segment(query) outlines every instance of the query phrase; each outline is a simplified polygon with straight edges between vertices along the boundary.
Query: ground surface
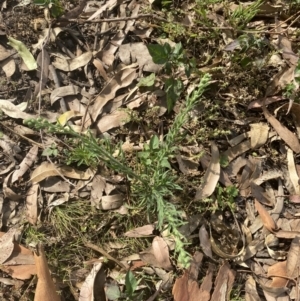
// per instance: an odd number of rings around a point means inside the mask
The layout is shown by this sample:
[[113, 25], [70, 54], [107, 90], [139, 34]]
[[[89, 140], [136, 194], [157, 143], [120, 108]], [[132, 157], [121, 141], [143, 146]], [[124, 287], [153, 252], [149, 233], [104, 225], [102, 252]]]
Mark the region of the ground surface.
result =
[[[51, 294], [57, 291], [62, 300], [299, 300], [300, 234], [299, 217], [300, 174], [299, 155], [300, 151], [299, 58], [299, 1], [256, 1], [252, 2], [212, 0], [175, 2], [165, 1], [45, 1], [1, 1], [0, 6], [0, 177], [2, 184], [0, 199], [0, 224], [3, 236], [0, 240], [0, 300], [54, 300]], [[36, 297], [43, 293], [41, 271], [50, 272], [56, 287], [50, 285], [51, 279], [46, 277], [46, 297]], [[37, 259], [43, 247], [49, 268], [41, 265]]]

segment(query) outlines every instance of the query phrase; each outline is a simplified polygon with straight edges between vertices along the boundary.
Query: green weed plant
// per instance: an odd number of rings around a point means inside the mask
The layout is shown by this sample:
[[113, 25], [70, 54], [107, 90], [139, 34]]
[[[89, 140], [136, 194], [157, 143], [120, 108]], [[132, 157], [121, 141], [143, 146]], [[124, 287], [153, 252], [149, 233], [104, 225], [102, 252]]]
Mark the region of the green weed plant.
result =
[[184, 138], [180, 136], [180, 131], [183, 125], [189, 121], [189, 113], [201, 100], [201, 96], [210, 83], [210, 75], [207, 74], [202, 77], [198, 86], [191, 94], [186, 97], [185, 105], [178, 114], [168, 132], [162, 141], [156, 136], [151, 137], [149, 145], [145, 143], [143, 151], [139, 153], [138, 158], [139, 163], [137, 168], [132, 169], [123, 161], [122, 152], [120, 151], [120, 158], [113, 157], [114, 147], [107, 140], [95, 138], [91, 133], [84, 134], [76, 133], [70, 126], [63, 127], [58, 123], [55, 125], [42, 118], [32, 119], [24, 121], [25, 124], [36, 129], [45, 130], [49, 133], [63, 134], [72, 138], [68, 139], [70, 148], [67, 160], [70, 163], [76, 160], [78, 164], [84, 163], [94, 165], [104, 164], [113, 171], [126, 175], [131, 182], [132, 197], [136, 200], [135, 206], [146, 209], [149, 220], [153, 215], [157, 215], [158, 225], [158, 229], [162, 231], [167, 229], [175, 241], [175, 252], [178, 257], [178, 262], [184, 267], [189, 266], [190, 261], [190, 257], [185, 248], [187, 241], [185, 237], [180, 233], [179, 228], [185, 223], [179, 210], [170, 200], [181, 187], [176, 182], [176, 177], [173, 173], [168, 160], [175, 155], [180, 141]]

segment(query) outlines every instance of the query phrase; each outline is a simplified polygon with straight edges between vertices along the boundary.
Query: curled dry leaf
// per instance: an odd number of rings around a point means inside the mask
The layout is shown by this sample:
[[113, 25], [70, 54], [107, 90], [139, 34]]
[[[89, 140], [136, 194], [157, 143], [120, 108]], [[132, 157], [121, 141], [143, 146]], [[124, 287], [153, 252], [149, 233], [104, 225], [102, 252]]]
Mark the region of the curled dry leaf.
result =
[[299, 277], [300, 273], [300, 236], [296, 236], [293, 240], [291, 244], [290, 249], [288, 253], [286, 267], [286, 272], [289, 278], [295, 278]]
[[214, 191], [220, 177], [220, 170], [219, 155], [219, 151], [217, 147], [214, 143], [212, 143], [211, 148], [211, 152], [212, 154], [210, 163], [207, 170], [206, 171], [203, 181], [199, 188], [197, 189], [195, 199], [198, 200], [209, 197]]
[[273, 232], [277, 230], [278, 230], [277, 225], [276, 224], [267, 210], [255, 199], [255, 207], [259, 214], [262, 220], [263, 224], [267, 230], [271, 231], [269, 232]]
[[265, 237], [265, 244], [267, 248], [269, 254], [271, 258], [278, 260], [285, 260], [286, 258], [287, 253], [285, 251], [279, 250], [275, 251], [268, 246], [273, 245], [277, 245], [278, 247], [279, 241], [278, 243], [278, 239], [274, 234], [270, 234]]
[[122, 205], [124, 201], [124, 195], [122, 194], [117, 194], [113, 195], [103, 196], [101, 202], [101, 209], [104, 210], [110, 210], [119, 208]]
[[101, 301], [106, 301], [106, 298], [104, 288], [105, 280], [106, 276], [103, 267], [102, 263], [96, 263], [98, 264], [94, 264], [92, 269], [85, 280], [81, 288], [79, 297], [79, 301], [94, 301], [94, 288], [96, 284], [96, 276], [97, 278], [98, 273], [100, 273], [101, 279], [103, 281], [98, 281], [101, 283], [97, 283], [99, 285], [98, 290], [101, 290], [102, 294], [101, 299], [98, 300]]

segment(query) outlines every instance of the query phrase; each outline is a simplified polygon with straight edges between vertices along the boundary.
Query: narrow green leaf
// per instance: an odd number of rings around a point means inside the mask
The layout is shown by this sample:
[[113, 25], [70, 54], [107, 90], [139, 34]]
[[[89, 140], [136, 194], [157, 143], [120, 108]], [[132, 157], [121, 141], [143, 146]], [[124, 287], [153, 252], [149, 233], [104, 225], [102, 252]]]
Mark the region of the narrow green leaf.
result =
[[168, 53], [166, 53], [166, 48], [165, 50], [164, 46], [157, 44], [151, 44], [147, 46], [149, 52], [152, 57], [154, 63], [159, 64], [164, 64], [168, 61], [168, 57], [169, 57]]
[[37, 69], [37, 64], [32, 54], [31, 53], [22, 42], [11, 37], [8, 37], [9, 42], [7, 43], [16, 50], [19, 54], [23, 60], [25, 64], [29, 70], [33, 70]]

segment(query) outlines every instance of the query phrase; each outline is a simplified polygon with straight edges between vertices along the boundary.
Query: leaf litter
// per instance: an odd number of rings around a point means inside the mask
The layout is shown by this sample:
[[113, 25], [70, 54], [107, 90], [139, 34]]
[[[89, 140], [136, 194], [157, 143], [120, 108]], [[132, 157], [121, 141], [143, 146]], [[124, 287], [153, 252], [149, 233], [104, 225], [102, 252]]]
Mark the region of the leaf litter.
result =
[[[38, 264], [39, 279], [34, 298], [55, 300], [57, 289], [68, 300], [95, 300], [131, 298], [138, 299], [139, 293], [146, 292], [148, 300], [152, 300], [164, 292], [178, 300], [228, 300], [239, 298], [249, 300], [273, 300], [279, 296], [286, 300], [300, 299], [297, 289], [299, 272], [298, 253], [300, 232], [298, 223], [299, 183], [299, 140], [298, 69], [297, 40], [293, 35], [298, 26], [296, 15], [291, 14], [292, 4], [251, 2], [247, 4], [223, 3], [207, 6], [206, 2], [183, 4], [175, 19], [169, 18], [177, 9], [172, 3], [169, 16], [150, 3], [106, 1], [103, 5], [81, 1], [73, 3], [74, 8], [50, 24], [34, 4], [22, 4], [22, 11], [5, 1], [1, 9], [0, 33], [11, 43], [0, 46], [1, 79], [9, 85], [0, 87], [1, 133], [0, 146], [3, 151], [0, 155], [3, 196], [0, 196], [1, 226], [8, 234], [1, 238], [2, 271], [15, 280], [28, 281], [36, 272], [32, 252], [19, 245], [9, 233], [26, 219], [22, 244], [41, 240], [46, 243], [48, 259], [58, 272], [61, 262], [68, 262], [67, 270], [78, 271], [85, 261], [95, 258], [84, 240], [90, 240], [100, 246], [104, 257], [96, 260], [89, 276], [86, 269], [81, 285], [54, 287], [42, 250], [43, 263]], [[140, 173], [141, 156], [147, 156], [147, 146], [157, 150], [151, 143], [151, 137], [156, 135], [162, 143], [176, 116], [182, 111], [186, 93], [193, 90], [199, 78], [199, 71], [210, 73], [213, 79], [198, 108], [190, 112], [190, 120], [180, 129], [184, 136], [179, 147], [163, 164], [178, 176], [177, 183], [184, 189], [163, 200], [176, 204], [180, 218], [187, 223], [180, 228], [190, 244], [183, 247], [192, 255], [190, 268], [184, 268], [176, 261], [175, 238], [167, 231], [159, 231], [153, 212], [135, 207], [134, 199], [143, 193], [135, 190], [133, 178], [107, 168], [106, 161], [97, 160], [97, 167], [91, 165], [94, 150], [87, 154], [78, 139], [71, 144], [68, 136], [29, 129], [22, 121], [44, 115], [53, 126], [56, 121], [66, 128], [70, 125], [79, 135], [91, 132], [90, 141], [109, 141], [118, 147], [112, 151], [115, 159], [121, 159]], [[152, 166], [158, 158], [146, 157], [146, 166]], [[71, 161], [68, 152], [75, 145], [79, 146]], [[152, 56], [151, 51], [160, 47], [166, 52]], [[73, 163], [83, 153], [86, 161], [80, 164]], [[199, 11], [205, 11], [207, 19], [197, 20]], [[152, 15], [143, 18], [143, 9], [151, 9]], [[38, 24], [44, 18], [46, 27], [38, 30]], [[134, 272], [122, 271], [122, 260], [130, 270]], [[146, 284], [146, 276], [151, 277], [153, 286]], [[52, 253], [63, 249], [54, 261]], [[193, 63], [194, 48], [200, 52]], [[70, 275], [60, 274], [58, 282]], [[75, 19], [78, 27], [68, 27]], [[224, 264], [218, 263], [219, 258], [228, 259]], [[159, 30], [168, 38], [162, 41]], [[9, 37], [3, 29], [11, 28]], [[248, 270], [244, 275], [238, 265]], [[124, 279], [106, 277], [114, 274]], [[279, 13], [278, 19], [273, 17], [275, 11]], [[56, 13], [52, 5], [50, 14]], [[19, 289], [26, 294], [24, 286]], [[17, 24], [14, 30], [10, 24]]]

